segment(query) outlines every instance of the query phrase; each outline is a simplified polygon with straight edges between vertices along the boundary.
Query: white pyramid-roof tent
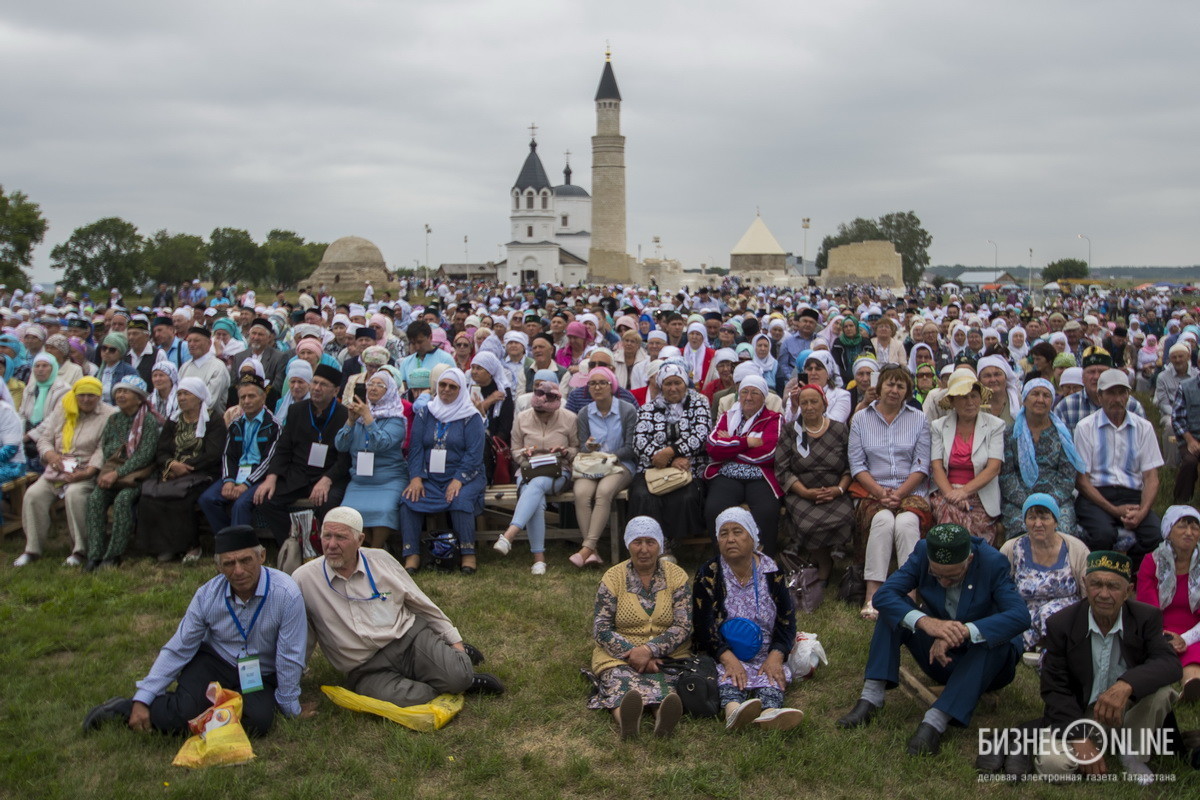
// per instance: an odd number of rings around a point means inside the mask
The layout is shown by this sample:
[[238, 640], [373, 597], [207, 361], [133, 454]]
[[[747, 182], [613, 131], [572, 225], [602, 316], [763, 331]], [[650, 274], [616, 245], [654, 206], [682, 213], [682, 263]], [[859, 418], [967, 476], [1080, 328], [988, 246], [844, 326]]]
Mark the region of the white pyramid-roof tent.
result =
[[786, 255], [786, 251], [781, 246], [762, 220], [761, 216], [757, 215], [745, 233], [731, 251], [731, 255]]

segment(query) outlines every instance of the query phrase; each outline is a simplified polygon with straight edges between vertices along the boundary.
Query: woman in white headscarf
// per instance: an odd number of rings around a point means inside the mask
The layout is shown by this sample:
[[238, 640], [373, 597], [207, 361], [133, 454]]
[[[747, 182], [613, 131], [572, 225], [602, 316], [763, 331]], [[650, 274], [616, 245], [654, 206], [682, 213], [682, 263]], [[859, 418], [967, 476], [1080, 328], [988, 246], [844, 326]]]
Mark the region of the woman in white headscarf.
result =
[[[470, 376], [473, 383], [471, 394], [472, 401], [484, 420], [487, 434], [487, 451], [485, 455], [485, 466], [489, 484], [513, 482], [512, 468], [508, 452], [512, 437], [515, 408], [515, 396], [507, 369], [495, 355], [486, 350], [476, 354], [472, 360]], [[500, 480], [496, 475], [496, 467], [500, 465]]]
[[715, 350], [707, 346], [707, 332], [705, 326], [698, 322], [694, 322], [687, 328], [686, 341], [681, 350], [682, 356], [688, 367], [694, 385], [703, 387]]
[[366, 401], [354, 397], [347, 409], [347, 423], [335, 436], [335, 448], [350, 455], [351, 479], [342, 504], [357, 509], [362, 516], [368, 547], [384, 548], [389, 537], [399, 530], [401, 493], [409, 481], [407, 464], [402, 447], [406, 437], [407, 422], [395, 379], [389, 372], [381, 369], [366, 382]]
[[[788, 401], [784, 411], [784, 422], [793, 422], [799, 414], [798, 398], [800, 385], [808, 384], [819, 385], [825, 393], [827, 404], [825, 416], [833, 420], [844, 423], [848, 422], [853, 409], [851, 393], [844, 388], [841, 371], [830, 352], [822, 350], [809, 353], [801, 367], [805, 374], [806, 380], [798, 380], [790, 385]], [[856, 360], [852, 368], [857, 370], [859, 361], [872, 356], [865, 355]]]
[[288, 363], [285, 379], [285, 387], [281, 387], [282, 396], [274, 410], [274, 415], [281, 425], [285, 422], [291, 405], [309, 398], [310, 389], [314, 375], [312, 365], [301, 359], [297, 358]]
[[[752, 361], [760, 370], [763, 377], [769, 387], [775, 387], [777, 376], [777, 360], [771, 355], [771, 338], [765, 334], [759, 333], [753, 337], [752, 342], [753, 352]], [[701, 385], [697, 380], [697, 385]]]
[[1021, 384], [1007, 359], [999, 355], [990, 355], [980, 359], [975, 367], [979, 382], [991, 392], [991, 398], [983, 410], [1004, 420], [1006, 424], [1011, 425], [1022, 408], [1021, 397]]
[[483, 419], [471, 401], [468, 380], [459, 368], [446, 368], [437, 380], [434, 399], [415, 413], [408, 457], [409, 482], [403, 492], [400, 521], [406, 570], [414, 573], [420, 566], [419, 544], [426, 513], [448, 512], [452, 528], [457, 536], [462, 559], [461, 569], [464, 574], [474, 574], [476, 570], [475, 541], [475, 517], [482, 513], [486, 476], [484, 468], [485, 432]]
[[1161, 524], [1162, 542], [1155, 551], [1142, 560], [1137, 581], [1137, 599], [1163, 610], [1163, 632], [1171, 647], [1179, 656], [1183, 669], [1181, 702], [1193, 702], [1200, 699], [1200, 546], [1200, 512], [1188, 505], [1173, 505], [1165, 511]]
[[177, 415], [166, 420], [158, 440], [153, 473], [142, 483], [137, 516], [138, 548], [144, 552], [156, 555], [160, 563], [168, 562], [183, 554], [187, 564], [197, 561], [201, 554], [197, 522], [199, 515], [192, 510], [199, 497], [220, 474], [227, 429], [221, 415], [212, 410], [209, 393], [203, 380], [197, 377], [186, 377], [180, 380], [176, 393]]
[[178, 416], [179, 411], [176, 399], [177, 385], [179, 380], [176, 366], [171, 362], [165, 359], [161, 359], [154, 364], [152, 368], [151, 379], [153, 390], [148, 400], [151, 410], [161, 419], [172, 419]]
[[1008, 332], [1008, 352], [1018, 374], [1022, 374], [1028, 369], [1029, 365], [1026, 361], [1028, 357], [1030, 348], [1028, 341], [1028, 335], [1024, 327], [1018, 325]]

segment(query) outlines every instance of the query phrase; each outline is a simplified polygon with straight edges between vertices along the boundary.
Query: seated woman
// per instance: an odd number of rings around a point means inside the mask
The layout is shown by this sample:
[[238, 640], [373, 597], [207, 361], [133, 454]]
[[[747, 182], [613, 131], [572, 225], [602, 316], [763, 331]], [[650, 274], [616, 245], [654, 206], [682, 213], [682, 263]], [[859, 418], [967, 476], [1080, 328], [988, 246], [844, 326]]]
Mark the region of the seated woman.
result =
[[6, 401], [0, 401], [0, 482], [7, 482], [23, 476], [29, 471], [23, 444], [25, 431], [24, 423], [13, 406]]
[[[696, 535], [704, 526], [702, 495], [697, 479], [702, 476], [707, 458], [706, 446], [712, 424], [707, 401], [697, 391], [688, 388], [685, 368], [677, 363], [664, 363], [658, 370], [656, 382], [658, 393], [639, 409], [634, 444], [639, 471], [630, 487], [630, 515], [649, 516], [665, 522], [664, 531], [668, 542]], [[668, 491], [656, 488], [657, 494], [648, 489], [645, 470], [664, 468], [689, 471], [693, 479]], [[673, 559], [668, 550], [664, 557]]]
[[867, 353], [876, 355], [870, 339], [863, 335], [863, 331], [855, 317], [846, 314], [838, 324], [837, 330], [839, 335], [834, 338], [830, 345], [830, 351], [843, 385], [853, 379], [853, 364], [858, 358]]
[[939, 388], [939, 382], [933, 363], [922, 363], [916, 368], [915, 375], [914, 400], [916, 406], [922, 406], [930, 393]]
[[[118, 567], [126, 550], [133, 527], [133, 504], [139, 495], [141, 482], [151, 473], [161, 428], [147, 401], [147, 386], [138, 375], [126, 375], [115, 384], [112, 393], [118, 411], [108, 418], [101, 439], [101, 453], [104, 460], [93, 491], [87, 501], [88, 560], [83, 571], [92, 572], [101, 566]], [[108, 526], [107, 513], [111, 505], [113, 509], [112, 534], [106, 546], [105, 530]]]
[[629, 486], [636, 470], [633, 443], [638, 410], [628, 401], [613, 397], [617, 382], [613, 373], [605, 367], [596, 367], [589, 372], [588, 389], [593, 402], [585, 406], [577, 416], [577, 437], [580, 444], [580, 453], [605, 453], [616, 457], [617, 464], [613, 471], [600, 478], [588, 477], [576, 474], [572, 477], [576, 514], [583, 537], [582, 549], [568, 558], [577, 568], [602, 565], [603, 561], [596, 552], [599, 537], [608, 525], [611, 506], [617, 494]]
[[720, 392], [733, 390], [734, 386], [733, 372], [737, 364], [737, 354], [732, 348], [723, 348], [716, 351], [711, 365], [717, 376], [703, 386], [701, 394], [708, 399], [711, 405], [715, 408], [716, 402], [715, 395]]
[[252, 356], [245, 359], [240, 366], [237, 373], [234, 377], [228, 391], [225, 406], [227, 410], [234, 408], [238, 405], [238, 380], [242, 375], [252, 373], [257, 375], [267, 386], [265, 404], [268, 409], [274, 409], [280, 400], [279, 390], [268, 382], [264, 368], [260, 359], [256, 356]]
[[[852, 413], [852, 400], [851, 393], [844, 389], [840, 371], [829, 351], [817, 350], [809, 353], [802, 365], [808, 380], [798, 382], [788, 396], [791, 401], [799, 384], [806, 383], [821, 387], [825, 394], [827, 403], [826, 416], [835, 421], [847, 423]], [[794, 421], [798, 413], [798, 408], [790, 401], [784, 412], [784, 420]], [[855, 363], [855, 377], [858, 370], [867, 366], [861, 358]]]
[[41, 473], [41, 467], [37, 457], [36, 442], [38, 434], [37, 428], [70, 390], [70, 386], [59, 378], [59, 365], [57, 359], [52, 355], [44, 351], [34, 357], [31, 372], [29, 385], [24, 393], [19, 412], [26, 435], [24, 450], [31, 469]]
[[1175, 652], [1179, 654], [1183, 670], [1181, 703], [1200, 700], [1200, 549], [1196, 546], [1200, 538], [1200, 512], [1191, 506], [1173, 505], [1164, 513], [1161, 527], [1163, 542], [1154, 552], [1142, 559], [1137, 582], [1137, 600], [1162, 609], [1164, 634]]
[[718, 556], [699, 568], [693, 587], [693, 638], [696, 652], [709, 654], [716, 660], [721, 704], [725, 712], [727, 730], [735, 730], [753, 723], [762, 728], [784, 730], [797, 726], [804, 716], [801, 710], [783, 707], [784, 693], [793, 676], [785, 663], [796, 640], [796, 623], [793, 605], [786, 583], [786, 577], [771, 558], [759, 550], [758, 530], [752, 514], [737, 506], [723, 510], [717, 519]]
[[[878, 380], [879, 364], [873, 355], [865, 355], [858, 359], [853, 366], [854, 370], [854, 379], [849, 386], [852, 410], [851, 417], [866, 408], [878, 398], [877, 382]], [[845, 423], [849, 425], [849, 418]], [[823, 392], [828, 390], [823, 387]]]
[[285, 387], [280, 388], [283, 394], [274, 408], [273, 415], [280, 420], [286, 420], [288, 410], [291, 404], [301, 402], [309, 397], [311, 383], [314, 376], [313, 369], [308, 362], [298, 359], [293, 359], [287, 366], [285, 376]]
[[469, 372], [472, 359], [475, 353], [474, 338], [466, 331], [461, 331], [454, 337], [453, 350], [453, 355], [456, 367], [460, 369], [465, 374]]
[[753, 354], [752, 362], [759, 368], [769, 388], [776, 386], [777, 370], [777, 361], [771, 354], [771, 338], [765, 334], [759, 333], [752, 338]]
[[1012, 424], [1021, 408], [1020, 395], [1020, 382], [1007, 359], [998, 355], [987, 355], [980, 359], [976, 366], [976, 373], [981, 384], [990, 390], [992, 396], [982, 410], [1003, 420], [1005, 424]]
[[1034, 651], [1046, 633], [1046, 620], [1055, 613], [1073, 604], [1086, 596], [1084, 581], [1088, 548], [1080, 539], [1059, 530], [1060, 511], [1057, 501], [1048, 494], [1035, 493], [1028, 496], [1024, 504], [1024, 535], [1009, 538], [999, 550], [1011, 563], [1011, 575], [1019, 593], [1026, 603], [1032, 622], [1031, 627], [1022, 635], [1025, 651]]
[[487, 438], [485, 453], [485, 466], [488, 484], [499, 483], [510, 483], [512, 477], [509, 463], [502, 466], [502, 475], [507, 479], [498, 481], [496, 473], [498, 449], [493, 442], [493, 436], [501, 441], [505, 451], [510, 447], [514, 417], [515, 397], [509, 380], [510, 376], [499, 359], [490, 352], [480, 352], [473, 358], [470, 375], [474, 385], [471, 390], [474, 405], [484, 419]]
[[639, 389], [645, 386], [645, 366], [650, 358], [643, 346], [642, 338], [636, 330], [626, 330], [622, 332], [620, 346], [614, 354], [614, 374], [617, 378], [619, 387], [631, 390]]
[[1029, 495], [1042, 492], [1053, 497], [1061, 511], [1058, 517], [1058, 530], [1075, 535], [1077, 527], [1074, 503], [1074, 493], [1078, 473], [1085, 471], [1084, 463], [1075, 448], [1073, 436], [1060, 419], [1051, 413], [1054, 400], [1054, 387], [1047, 379], [1035, 378], [1024, 384], [1022, 390], [1023, 406], [1016, 416], [1011, 432], [1004, 440], [1004, 460], [999, 477], [1001, 497], [1002, 522], [1007, 532], [1022, 530], [1024, 504]]
[[799, 392], [800, 417], [792, 424], [783, 426], [775, 454], [775, 477], [782, 491], [787, 514], [786, 526], [798, 546], [809, 553], [818, 568], [818, 592], [822, 594], [832, 571], [832, 550], [849, 544], [855, 511], [848, 490], [851, 481], [847, 451], [849, 426], [825, 417], [826, 402], [823, 391], [816, 385], [804, 385]]
[[401, 492], [409, 483], [408, 467], [402, 447], [407, 429], [407, 423], [395, 379], [390, 373], [381, 369], [366, 382], [366, 402], [354, 397], [347, 409], [347, 422], [335, 437], [335, 446], [339, 451], [350, 453], [351, 478], [342, 503], [359, 511], [363, 519], [367, 547], [384, 548], [389, 538], [400, 529]]
[[147, 400], [153, 413], [161, 419], [173, 418], [178, 415], [179, 410], [176, 399], [177, 386], [179, 379], [176, 365], [165, 359], [156, 362], [153, 366], [151, 374], [151, 390]]
[[1026, 359], [1028, 364], [1024, 377], [1025, 382], [1040, 378], [1052, 382], [1055, 376], [1053, 363], [1059, 352], [1048, 341], [1040, 340], [1030, 346]]
[[200, 496], [220, 474], [222, 456], [226, 441], [226, 427], [220, 415], [210, 409], [208, 389], [200, 378], [188, 377], [181, 380], [176, 395], [178, 409], [177, 418], [165, 420], [158, 440], [153, 473], [142, 483], [138, 503], [137, 523], [138, 549], [145, 553], [155, 554], [159, 563], [169, 563], [183, 553], [183, 563], [195, 563], [201, 556], [197, 518], [193, 509]]
[[590, 669], [596, 687], [588, 702], [588, 708], [612, 710], [622, 740], [637, 736], [643, 709], [649, 707], [655, 710], [655, 736], [670, 736], [683, 712], [682, 704], [674, 689], [677, 673], [661, 670], [663, 659], [689, 657], [692, 632], [692, 602], [690, 582], [685, 570], [661, 558], [664, 544], [662, 529], [653, 518], [638, 515], [628, 521], [623, 538], [631, 558], [608, 569], [601, 580], [594, 606], [593, 638], [595, 642]]
[[939, 403], [950, 412], [931, 424], [931, 476], [935, 489], [929, 498], [937, 524], [949, 523], [961, 525], [990, 544], [998, 543], [998, 523], [1001, 507], [998, 477], [1003, 460], [1005, 424], [981, 408], [991, 394], [969, 370], [956, 370], [949, 380], [946, 394]]
[[858, 535], [867, 539], [855, 549], [865, 560], [866, 601], [859, 615], [864, 619], [873, 621], [879, 617], [871, 602], [874, 593], [887, 577], [889, 566], [894, 550], [898, 565], [906, 561], [923, 533], [932, 525], [932, 511], [925, 496], [930, 463], [930, 428], [924, 414], [907, 404], [914, 382], [904, 366], [894, 365], [881, 370], [878, 380], [879, 399], [851, 419], [848, 451], [852, 476], [860, 488], [856, 516]]
[[[512, 452], [521, 472], [517, 480], [518, 496], [512, 519], [504, 534], [494, 543], [494, 549], [506, 556], [512, 550], [512, 542], [521, 530], [526, 531], [534, 561], [531, 569], [532, 575], [544, 575], [546, 570], [544, 551], [546, 496], [562, 492], [570, 482], [570, 464], [579, 449], [577, 416], [563, 407], [561, 390], [558, 384], [548, 380], [535, 381], [531, 408], [517, 415], [512, 432]], [[555, 463], [548, 468], [556, 474], [526, 478], [525, 474], [531, 467], [530, 458], [547, 455], [555, 457]]]
[[715, 541], [717, 516], [725, 509], [743, 503], [748, 504], [764, 540], [764, 550], [770, 555], [776, 552], [781, 489], [775, 476], [774, 464], [776, 447], [780, 437], [781, 415], [766, 408], [767, 382], [756, 374], [741, 380], [737, 402], [724, 414], [708, 437], [707, 450], [711, 460], [703, 473], [707, 483], [705, 513], [709, 531]]
[[483, 494], [486, 484], [483, 461], [485, 435], [483, 421], [471, 402], [466, 376], [458, 368], [446, 368], [437, 379], [437, 395], [415, 414], [408, 458], [409, 482], [403, 493], [400, 519], [406, 570], [416, 572], [420, 564], [420, 541], [426, 513], [448, 512], [451, 526], [458, 537], [461, 556], [461, 571], [468, 576], [476, 571], [475, 544], [475, 517], [483, 512]]

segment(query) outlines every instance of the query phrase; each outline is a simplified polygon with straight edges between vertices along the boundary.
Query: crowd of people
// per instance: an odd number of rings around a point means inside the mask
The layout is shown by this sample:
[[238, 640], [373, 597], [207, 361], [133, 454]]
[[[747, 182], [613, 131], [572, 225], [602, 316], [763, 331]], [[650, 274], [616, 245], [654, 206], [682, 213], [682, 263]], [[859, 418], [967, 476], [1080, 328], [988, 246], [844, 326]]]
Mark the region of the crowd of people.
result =
[[[322, 288], [268, 304], [232, 287], [178, 304], [164, 286], [146, 307], [90, 304], [68, 292], [1, 295], [0, 478], [39, 473], [21, 508], [27, 544], [15, 567], [42, 558], [49, 546], [51, 506], [61, 497], [73, 545], [64, 563], [87, 571], [116, 567], [133, 554], [195, 562], [202, 554], [202, 528], [265, 530], [281, 546], [291, 536], [297, 502], [307, 501], [319, 523], [340, 507], [356, 508], [368, 547], [395, 554], [408, 576], [422, 568], [433, 515], [445, 515], [458, 570], [477, 572], [476, 527], [488, 485], [517, 485], [510, 525], [492, 546], [502, 557], [527, 540], [535, 577], [547, 574], [546, 511], [575, 515], [583, 543], [566, 561], [575, 569], [605, 566], [597, 545], [603, 534], [626, 539], [631, 559], [607, 570], [597, 597], [594, 707], [612, 709], [624, 735], [632, 735], [644, 706], [656, 707], [656, 731], [668, 733], [679, 712], [659, 664], [691, 646], [717, 659], [729, 724], [792, 725], [797, 716], [782, 705], [794, 612], [781, 589], [784, 556], [814, 565], [817, 605], [839, 560], [849, 562], [842, 584], [861, 583], [861, 618], [876, 624], [863, 696], [845, 726], [861, 725], [880, 709], [904, 643], [947, 689], [910, 743], [910, 752], [934, 752], [948, 724], [967, 724], [979, 693], [1005, 685], [1021, 655], [1044, 671], [1079, 668], [1056, 652], [1055, 623], [1070, 609], [1091, 602], [1089, 624], [1107, 636], [1093, 582], [1157, 607], [1189, 701], [1200, 697], [1200, 516], [1189, 509], [1200, 457], [1200, 310], [1157, 291], [1034, 298], [1020, 292], [964, 296], [868, 287], [779, 291], [727, 283], [673, 295], [636, 287], [428, 286], [428, 293], [341, 303]], [[747, 613], [759, 622], [758, 651], [734, 661], [718, 620]], [[674, 563], [682, 541], [706, 537], [719, 555], [690, 583]], [[1153, 508], [1166, 461], [1179, 467], [1171, 512], [1161, 519]], [[611, 509], [628, 492], [627, 530], [608, 530]], [[200, 509], [185, 521], [166, 525], [171, 504]], [[1103, 685], [1088, 701], [1122, 682], [1107, 658]], [[1154, 400], [1161, 436], [1135, 393]]]

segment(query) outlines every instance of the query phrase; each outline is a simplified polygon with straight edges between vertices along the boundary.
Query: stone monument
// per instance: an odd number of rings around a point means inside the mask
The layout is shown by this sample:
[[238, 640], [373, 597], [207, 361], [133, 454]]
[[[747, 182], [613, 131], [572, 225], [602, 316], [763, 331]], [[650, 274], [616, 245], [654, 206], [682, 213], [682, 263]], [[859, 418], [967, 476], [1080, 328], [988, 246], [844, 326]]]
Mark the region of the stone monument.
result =
[[892, 242], [885, 240], [875, 240], [842, 245], [829, 250], [827, 266], [817, 282], [826, 287], [838, 287], [850, 284], [871, 284], [888, 288], [900, 288], [904, 286], [901, 255], [897, 252]]
[[301, 285], [316, 287], [324, 283], [327, 291], [343, 302], [356, 302], [361, 298], [366, 282], [370, 281], [380, 299], [384, 290], [390, 288], [394, 276], [387, 270], [385, 260], [377, 246], [365, 238], [354, 236], [338, 238], [328, 246], [317, 269]]

